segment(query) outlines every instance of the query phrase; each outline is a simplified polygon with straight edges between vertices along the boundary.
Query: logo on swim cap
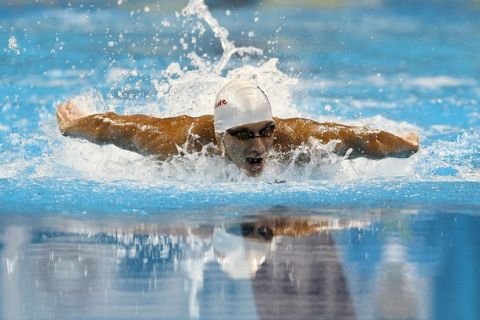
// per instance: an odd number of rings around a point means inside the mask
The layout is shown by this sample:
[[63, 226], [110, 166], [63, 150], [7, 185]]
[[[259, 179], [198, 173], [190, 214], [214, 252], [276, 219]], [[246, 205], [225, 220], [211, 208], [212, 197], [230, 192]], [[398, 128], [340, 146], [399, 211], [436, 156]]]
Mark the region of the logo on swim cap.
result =
[[225, 99], [221, 99], [223, 100], [220, 100], [216, 103], [215, 108], [217, 108], [227, 104], [227, 101]]
[[[217, 133], [222, 133], [229, 129], [237, 126], [265, 121], [273, 121], [270, 102], [264, 92], [254, 83], [250, 81], [240, 80], [232, 80], [224, 85], [217, 95], [214, 107], [214, 126]], [[228, 103], [229, 108], [221, 108]]]

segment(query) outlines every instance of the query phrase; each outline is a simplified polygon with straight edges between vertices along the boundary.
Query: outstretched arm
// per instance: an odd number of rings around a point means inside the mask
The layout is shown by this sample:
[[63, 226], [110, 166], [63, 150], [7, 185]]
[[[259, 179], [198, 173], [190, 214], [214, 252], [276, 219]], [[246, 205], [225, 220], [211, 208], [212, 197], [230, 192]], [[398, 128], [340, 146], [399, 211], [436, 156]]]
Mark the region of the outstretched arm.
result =
[[147, 155], [154, 155], [162, 159], [178, 153], [178, 147], [184, 145], [190, 136], [196, 135], [202, 138], [192, 140], [187, 146], [190, 150], [197, 149], [214, 134], [208, 130], [209, 119], [202, 117], [195, 118], [184, 116], [163, 119], [142, 115], [133, 115], [123, 116], [110, 112], [101, 114], [85, 115], [70, 101], [57, 107], [57, 118], [61, 133], [66, 136], [82, 138], [98, 144], [113, 144], [121, 148]]
[[[364, 128], [333, 123], [319, 123], [315, 121], [307, 119], [293, 118], [295, 119], [276, 119], [277, 127], [282, 128], [281, 132], [287, 132], [284, 136], [280, 135], [280, 140], [286, 139], [293, 145], [300, 145], [307, 142], [312, 138], [326, 144], [333, 140], [338, 141], [335, 147], [335, 153], [343, 156], [347, 154], [349, 158], [365, 157], [372, 159], [382, 159], [387, 157], [406, 158], [417, 152], [419, 148], [419, 142], [418, 135], [414, 133], [410, 133], [402, 137], [380, 130], [375, 130]], [[294, 132], [295, 136], [287, 133]]]
[[119, 119], [119, 116], [112, 112], [101, 114], [86, 115], [70, 101], [57, 107], [57, 119], [61, 133], [66, 136], [85, 139], [96, 144], [113, 144], [121, 148], [137, 152], [141, 151], [135, 140], [135, 136], [137, 132], [138, 123], [133, 121], [124, 121], [128, 119]]
[[402, 158], [408, 158], [419, 150], [419, 139], [417, 134], [412, 132], [404, 136], [398, 136], [386, 131], [355, 127], [340, 129], [341, 141], [337, 146], [336, 150], [338, 154], [343, 155], [350, 151], [349, 158], [365, 157], [372, 159], [382, 159], [387, 157]]

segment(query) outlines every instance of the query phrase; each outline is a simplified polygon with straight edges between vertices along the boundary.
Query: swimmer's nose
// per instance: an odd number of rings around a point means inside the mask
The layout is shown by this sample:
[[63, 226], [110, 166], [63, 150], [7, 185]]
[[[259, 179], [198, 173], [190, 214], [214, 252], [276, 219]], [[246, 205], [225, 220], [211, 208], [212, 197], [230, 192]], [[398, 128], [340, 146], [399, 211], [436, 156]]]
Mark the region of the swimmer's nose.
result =
[[261, 140], [262, 139], [252, 139], [252, 143], [249, 148], [249, 153], [248, 151], [249, 156], [256, 157], [263, 157], [266, 155], [267, 151], [267, 149], [265, 145]]
[[247, 157], [254, 158], [264, 158], [266, 154], [264, 153], [266, 152], [262, 152], [257, 150], [250, 150], [247, 155]]
[[266, 152], [265, 148], [257, 147], [253, 147], [248, 150], [247, 155], [249, 157], [262, 158], [266, 156]]

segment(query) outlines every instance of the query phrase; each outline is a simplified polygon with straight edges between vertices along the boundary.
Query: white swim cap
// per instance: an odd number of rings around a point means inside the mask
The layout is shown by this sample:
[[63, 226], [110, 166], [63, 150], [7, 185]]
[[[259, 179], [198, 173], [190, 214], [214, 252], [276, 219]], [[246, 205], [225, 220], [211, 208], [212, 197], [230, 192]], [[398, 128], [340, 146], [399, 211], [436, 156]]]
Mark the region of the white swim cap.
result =
[[271, 243], [256, 240], [228, 233], [222, 228], [215, 228], [213, 238], [213, 246], [217, 262], [220, 264], [221, 269], [225, 272], [233, 279], [250, 279], [254, 277], [261, 264], [264, 262], [267, 254], [270, 249]]
[[242, 125], [264, 121], [273, 121], [270, 102], [264, 92], [253, 82], [241, 80], [232, 80], [223, 86], [217, 95], [214, 107], [214, 122], [215, 132], [222, 133], [231, 128]]

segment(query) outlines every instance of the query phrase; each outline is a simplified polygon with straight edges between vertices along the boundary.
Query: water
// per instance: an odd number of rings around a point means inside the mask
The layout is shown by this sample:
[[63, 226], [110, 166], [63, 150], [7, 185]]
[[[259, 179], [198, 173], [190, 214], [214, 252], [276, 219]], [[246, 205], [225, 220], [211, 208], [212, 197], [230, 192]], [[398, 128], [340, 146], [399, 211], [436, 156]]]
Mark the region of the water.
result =
[[[374, 4], [349, 4], [319, 9], [259, 6], [204, 8], [201, 0], [173, 9], [160, 4], [120, 2], [96, 8], [95, 4], [54, 6], [41, 3], [22, 6], [0, 2], [0, 187], [0, 241], [1, 269], [0, 319], [49, 318], [205, 318], [310, 318], [315, 317], [376, 319], [476, 319], [480, 314], [478, 241], [480, 174], [479, 49], [480, 11], [467, 1], [453, 6], [448, 2], [401, 5], [387, 1]], [[264, 175], [253, 180], [222, 159], [193, 154], [158, 165], [152, 160], [112, 146], [100, 146], [60, 136], [54, 115], [55, 105], [72, 97], [88, 112], [144, 113], [158, 116], [211, 114], [214, 96], [227, 77], [255, 77], [272, 101], [275, 116], [296, 116], [381, 128], [395, 133], [420, 132], [421, 150], [410, 159], [348, 160], [329, 154], [329, 147], [319, 146], [311, 152], [314, 162], [304, 167], [273, 163]], [[266, 226], [287, 225], [292, 230], [303, 230], [300, 225], [318, 225], [309, 233], [278, 234], [268, 239], [252, 240], [253, 235], [228, 237], [252, 222]], [[261, 261], [247, 276], [232, 273], [221, 257], [233, 253]], [[218, 241], [233, 243], [222, 251]]]
[[[450, 210], [436, 211], [407, 209], [373, 210], [297, 210], [278, 207], [267, 210], [249, 211], [241, 218], [226, 215], [201, 215], [197, 213], [174, 215], [103, 214], [96, 217], [40, 214], [33, 216], [1, 215], [2, 250], [1, 307], [3, 319], [99, 318], [108, 319], [198, 318], [203, 319], [309, 319], [313, 318], [360, 319], [475, 319], [478, 315], [480, 255], [478, 249], [480, 220], [478, 215], [459, 210], [454, 213]], [[276, 230], [277, 234], [272, 237], [260, 230]]]

